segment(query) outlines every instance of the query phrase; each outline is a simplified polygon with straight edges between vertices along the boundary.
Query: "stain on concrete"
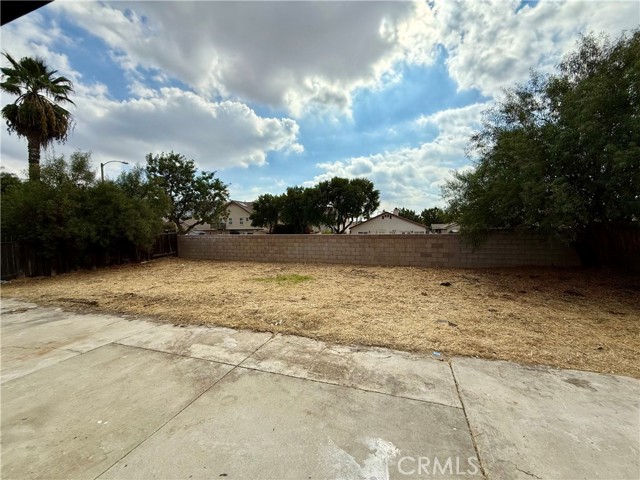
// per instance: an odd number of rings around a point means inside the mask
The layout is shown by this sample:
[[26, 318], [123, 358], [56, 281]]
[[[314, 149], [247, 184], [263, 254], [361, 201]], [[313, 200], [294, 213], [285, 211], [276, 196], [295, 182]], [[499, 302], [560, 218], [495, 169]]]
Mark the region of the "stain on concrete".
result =
[[334, 441], [329, 438], [326, 444], [320, 451], [324, 458], [325, 464], [332, 470], [336, 478], [349, 478], [386, 480], [390, 480], [389, 464], [400, 454], [400, 450], [391, 442], [380, 438], [367, 438], [360, 442], [365, 444], [369, 451], [368, 456], [363, 460], [361, 465], [350, 453], [338, 446]]
[[593, 391], [597, 391], [592, 385], [590, 382], [584, 379], [570, 378], [564, 378], [563, 381], [570, 384], [580, 388], [587, 389]]
[[4, 310], [2, 311], [2, 315], [7, 315], [11, 314], [24, 313], [33, 309], [37, 307], [33, 306], [28, 306], [30, 307], [25, 307], [17, 308], [9, 310]]

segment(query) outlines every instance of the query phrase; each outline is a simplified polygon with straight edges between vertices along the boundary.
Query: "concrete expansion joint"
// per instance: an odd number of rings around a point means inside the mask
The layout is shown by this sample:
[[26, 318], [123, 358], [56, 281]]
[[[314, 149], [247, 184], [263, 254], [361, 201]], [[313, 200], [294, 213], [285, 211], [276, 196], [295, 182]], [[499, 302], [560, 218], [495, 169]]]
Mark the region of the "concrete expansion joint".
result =
[[[129, 449], [129, 451], [116, 460], [95, 477], [97, 480], [111, 468], [119, 462], [123, 460], [127, 457], [151, 438], [158, 432], [190, 406], [208, 392], [219, 383], [224, 380], [227, 376], [236, 370], [237, 365], [233, 365], [233, 367], [205, 389], [198, 395], [197, 395], [181, 409], [174, 414], [169, 419], [148, 435], [136, 445]], [[131, 348], [139, 348], [143, 350], [151, 350], [146, 348], [136, 347]], [[222, 363], [220, 362], [209, 361], [212, 363]], [[177, 356], [181, 356], [183, 355], [172, 354]], [[126, 345], [124, 347], [130, 347], [132, 346]], [[160, 352], [164, 354], [168, 352]], [[194, 357], [186, 357], [190, 359]]]
[[250, 358], [257, 352], [274, 339], [278, 334], [277, 334], [269, 332], [267, 333], [271, 333], [271, 334], [270, 338], [269, 338], [255, 349], [253, 349], [255, 350], [235, 366], [242, 368], [246, 368], [247, 367], [242, 367], [242, 364], [248, 360]]
[[173, 352], [135, 345], [120, 343], [120, 341], [116, 341], [105, 345], [117, 345], [122, 347], [129, 348], [164, 354], [177, 357], [199, 360], [217, 364], [226, 365], [234, 367], [234, 368], [239, 365], [235, 363], [230, 363], [217, 360], [213, 360], [199, 357], [196, 357], [184, 354]]
[[479, 450], [476, 439], [476, 436], [469, 420], [467, 412], [463, 398], [460, 391], [460, 387], [451, 363], [451, 359], [447, 363], [451, 372], [452, 377], [455, 385], [458, 398], [462, 407], [462, 410], [472, 442], [477, 459], [480, 466], [481, 472], [484, 478], [487, 479], [487, 475], [483, 460], [480, 455]]
[[[141, 333], [146, 332], [146, 331], [156, 327], [157, 325], [158, 324], [153, 324], [142, 330], [138, 331], [137, 331], [123, 337], [118, 338], [116, 341], [112, 342], [113, 343], [121, 342]], [[122, 317], [122, 319], [130, 321], [136, 321], [143, 320], [143, 321], [146, 319], [134, 317], [136, 318], [134, 318]]]
[[312, 378], [305, 377], [279, 372], [275, 372], [252, 366], [244, 366], [240, 364], [236, 367], [238, 368], [273, 375], [285, 377], [304, 381], [308, 381], [320, 384], [329, 385], [364, 392], [406, 400], [414, 401], [437, 406], [451, 408], [459, 410], [463, 410], [462, 407], [438, 402], [431, 400], [427, 400], [411, 397], [393, 394], [346, 384], [333, 382]]

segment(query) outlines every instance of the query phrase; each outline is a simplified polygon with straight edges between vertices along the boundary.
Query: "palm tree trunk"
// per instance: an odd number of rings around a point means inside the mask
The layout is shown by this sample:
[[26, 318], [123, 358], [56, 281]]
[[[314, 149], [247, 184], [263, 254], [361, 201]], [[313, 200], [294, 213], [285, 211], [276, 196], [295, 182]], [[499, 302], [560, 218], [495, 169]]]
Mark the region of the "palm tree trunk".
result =
[[37, 139], [38, 138], [30, 137], [28, 139], [28, 153], [29, 175], [29, 181], [40, 181], [40, 144]]

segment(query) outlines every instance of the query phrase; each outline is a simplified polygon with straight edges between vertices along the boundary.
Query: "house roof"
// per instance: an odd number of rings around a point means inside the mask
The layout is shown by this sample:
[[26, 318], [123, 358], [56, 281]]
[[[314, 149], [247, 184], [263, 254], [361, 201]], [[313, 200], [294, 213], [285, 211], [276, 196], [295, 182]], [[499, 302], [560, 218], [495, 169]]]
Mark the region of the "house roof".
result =
[[227, 207], [233, 203], [234, 204], [238, 206], [250, 214], [253, 213], [253, 202], [230, 200], [225, 206]]
[[[194, 230], [212, 230], [213, 228], [208, 223], [204, 223], [204, 224], [195, 225]], [[190, 218], [181, 222], [182, 226], [187, 228], [196, 223], [196, 219]]]
[[383, 211], [383, 212], [369, 219], [351, 226], [350, 228], [352, 229], [359, 226], [372, 221], [381, 216], [387, 214], [402, 220], [408, 223], [410, 223], [421, 227], [422, 228], [427, 229], [426, 225], [423, 224], [392, 213], [390, 212]]
[[454, 227], [459, 227], [459, 224], [455, 222], [450, 222], [452, 223], [437, 223], [431, 224], [431, 229], [434, 230], [439, 230], [446, 229]]

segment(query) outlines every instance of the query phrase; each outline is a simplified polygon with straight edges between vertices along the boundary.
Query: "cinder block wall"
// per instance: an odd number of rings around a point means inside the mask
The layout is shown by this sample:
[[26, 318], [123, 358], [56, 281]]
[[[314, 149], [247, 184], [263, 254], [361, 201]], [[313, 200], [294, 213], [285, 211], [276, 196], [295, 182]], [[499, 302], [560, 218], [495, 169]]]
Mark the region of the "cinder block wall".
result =
[[575, 251], [566, 245], [546, 241], [534, 235], [526, 236], [502, 232], [491, 233], [483, 244], [475, 249], [455, 234], [443, 235], [238, 235], [178, 236], [178, 256], [182, 258], [235, 261], [322, 263], [399, 266], [466, 268], [525, 266], [578, 266], [580, 262]]

